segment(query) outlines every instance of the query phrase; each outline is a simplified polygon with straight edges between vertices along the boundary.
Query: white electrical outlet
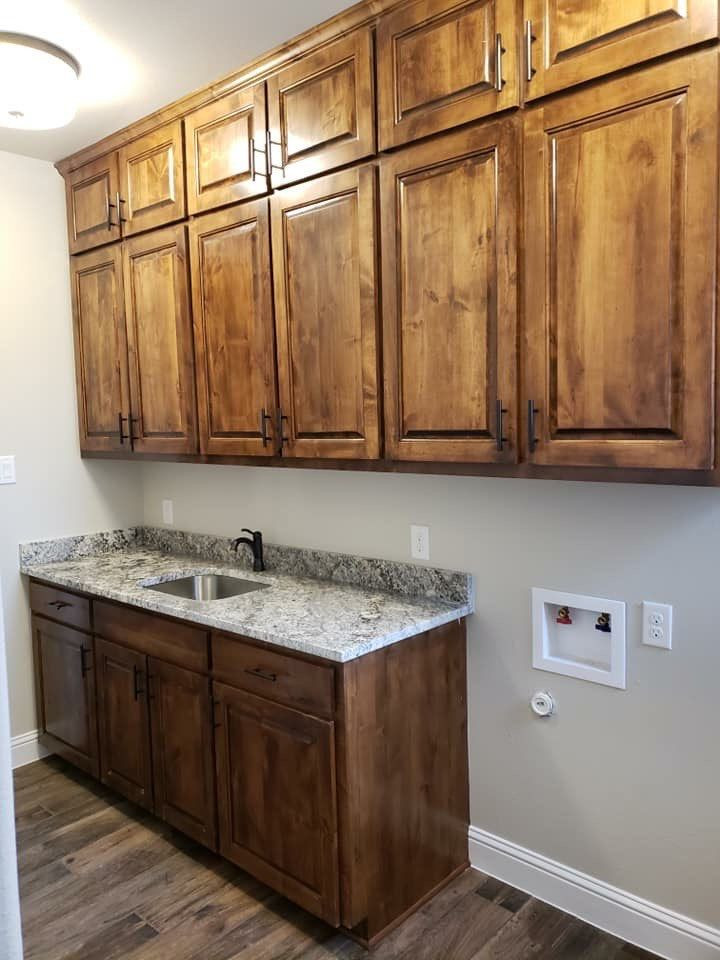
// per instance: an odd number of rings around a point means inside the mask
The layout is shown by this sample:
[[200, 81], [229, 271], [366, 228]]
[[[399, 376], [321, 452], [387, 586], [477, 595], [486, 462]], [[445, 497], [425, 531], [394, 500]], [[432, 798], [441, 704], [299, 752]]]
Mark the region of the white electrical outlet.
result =
[[643, 644], [672, 650], [672, 606], [645, 601], [642, 605], [643, 616], [642, 637]]
[[12, 484], [16, 483], [15, 461], [15, 456], [2, 456], [0, 459], [0, 484]]
[[430, 557], [429, 530], [428, 526], [411, 525], [410, 531], [411, 537], [411, 555], [413, 559], [429, 561]]
[[162, 500], [162, 520], [165, 525], [173, 525], [174, 521], [173, 500]]

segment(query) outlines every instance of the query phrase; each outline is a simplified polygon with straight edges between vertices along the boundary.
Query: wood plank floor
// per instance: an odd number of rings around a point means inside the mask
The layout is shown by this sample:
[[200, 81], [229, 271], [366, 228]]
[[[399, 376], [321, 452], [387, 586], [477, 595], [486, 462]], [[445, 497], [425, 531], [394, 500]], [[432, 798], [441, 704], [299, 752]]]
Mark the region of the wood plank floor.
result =
[[[16, 812], [26, 960], [275, 960], [359, 960], [367, 955], [360, 947], [227, 863], [53, 757], [15, 771]], [[373, 951], [373, 960], [632, 960], [657, 959], [482, 874], [469, 870], [395, 931]]]

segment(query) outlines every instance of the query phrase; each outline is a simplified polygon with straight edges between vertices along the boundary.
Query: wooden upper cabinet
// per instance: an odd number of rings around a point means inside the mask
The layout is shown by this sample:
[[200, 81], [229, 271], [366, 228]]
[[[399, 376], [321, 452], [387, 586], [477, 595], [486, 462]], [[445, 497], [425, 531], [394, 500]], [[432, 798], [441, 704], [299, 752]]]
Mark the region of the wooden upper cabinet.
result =
[[706, 469], [713, 465], [715, 304], [717, 232], [718, 50], [711, 50], [653, 67], [535, 108], [527, 114], [525, 154], [526, 242], [525, 309], [527, 328], [527, 402], [537, 409], [534, 436], [528, 436], [529, 458], [533, 463], [558, 465]]
[[190, 225], [190, 249], [195, 331], [198, 406], [201, 450], [206, 454], [271, 456], [275, 453], [276, 387], [268, 201], [263, 199], [196, 218]]
[[208, 847], [216, 849], [215, 780], [213, 754], [212, 710], [209, 678], [150, 657], [148, 661], [148, 684], [150, 705], [155, 806], [156, 814], [176, 828]]
[[373, 61], [373, 44], [370, 28], [364, 28], [333, 42], [289, 65], [267, 81], [272, 185], [276, 187], [315, 175], [369, 156], [375, 152]]
[[516, 120], [505, 120], [448, 135], [384, 158], [381, 167], [386, 445], [388, 456], [399, 460], [504, 462], [517, 460], [517, 352], [516, 257], [518, 210], [518, 129]]
[[718, 3], [714, 0], [624, 0], [617, 2], [602, 0], [574, 0], [570, 3], [559, 0], [524, 0], [527, 61], [525, 67], [528, 76], [526, 99], [531, 100], [718, 36]]
[[197, 452], [196, 410], [192, 330], [189, 304], [186, 229], [182, 224], [130, 239], [123, 246], [132, 419], [133, 447], [138, 452], [183, 454]]
[[75, 356], [80, 443], [81, 451], [111, 451], [129, 449], [129, 433], [128, 428], [129, 402], [127, 368], [127, 354], [121, 248], [117, 244], [83, 254], [71, 259], [71, 286], [74, 322]]
[[87, 772], [97, 776], [99, 772], [93, 656], [93, 642], [91, 637], [74, 629], [34, 616], [32, 620], [39, 715], [41, 731], [52, 737], [52, 749]]
[[287, 418], [282, 424], [285, 454], [296, 457], [377, 458], [380, 453], [378, 402], [378, 315], [376, 269], [376, 168], [371, 164], [277, 193], [271, 199], [278, 363], [282, 414]]
[[120, 238], [121, 233], [117, 212], [119, 186], [117, 153], [113, 152], [92, 162], [85, 164], [66, 177], [66, 197], [70, 253], [78, 253]]
[[123, 235], [127, 236], [185, 218], [186, 212], [182, 128], [182, 121], [176, 120], [163, 126], [122, 147], [119, 152], [120, 182], [120, 213]]
[[212, 689], [216, 704], [217, 740], [216, 754], [220, 847], [221, 854], [309, 911], [335, 926], [339, 924], [337, 808], [336, 797], [334, 724], [215, 682]]
[[519, 104], [517, 4], [512, 0], [418, 0], [381, 18], [377, 32], [379, 145], [382, 150], [457, 126]]
[[146, 809], [153, 810], [152, 768], [147, 685], [147, 672], [146, 657], [136, 652], [97, 637], [95, 641], [101, 771], [101, 781]]
[[184, 118], [188, 213], [194, 214], [266, 193], [268, 188], [266, 161], [266, 103], [265, 84], [261, 83], [229, 94], [191, 113]]

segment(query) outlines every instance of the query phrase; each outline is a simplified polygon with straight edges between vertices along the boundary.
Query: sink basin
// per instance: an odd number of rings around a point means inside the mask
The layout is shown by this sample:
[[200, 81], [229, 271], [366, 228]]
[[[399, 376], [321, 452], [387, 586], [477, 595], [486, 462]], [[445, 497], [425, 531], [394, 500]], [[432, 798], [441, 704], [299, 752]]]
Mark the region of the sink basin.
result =
[[186, 576], [155, 584], [146, 585], [145, 588], [182, 598], [203, 601], [221, 600], [264, 589], [270, 585], [229, 576], [212, 574]]

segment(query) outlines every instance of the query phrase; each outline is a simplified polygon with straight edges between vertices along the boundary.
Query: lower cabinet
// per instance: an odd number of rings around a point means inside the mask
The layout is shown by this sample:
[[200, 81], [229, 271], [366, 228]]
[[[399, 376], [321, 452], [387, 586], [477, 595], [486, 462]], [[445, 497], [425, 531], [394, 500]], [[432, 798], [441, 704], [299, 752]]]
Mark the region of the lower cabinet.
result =
[[99, 772], [96, 715], [95, 678], [92, 664], [93, 648], [92, 637], [69, 626], [56, 623], [39, 616], [33, 616], [32, 622], [40, 728], [44, 734], [47, 745], [57, 753], [87, 772], [97, 777]]
[[337, 813], [335, 774], [334, 724], [220, 683], [213, 683], [217, 734], [216, 753], [220, 839], [220, 853], [333, 926], [339, 924]]

